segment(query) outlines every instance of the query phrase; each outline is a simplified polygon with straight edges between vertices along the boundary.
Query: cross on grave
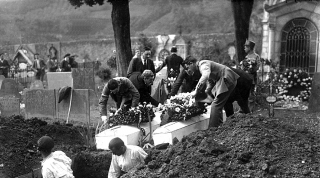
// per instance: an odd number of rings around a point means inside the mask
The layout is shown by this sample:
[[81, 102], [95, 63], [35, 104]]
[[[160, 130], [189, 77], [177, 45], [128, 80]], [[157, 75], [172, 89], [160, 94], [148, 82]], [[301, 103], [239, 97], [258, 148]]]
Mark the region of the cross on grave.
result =
[[273, 83], [271, 82], [269, 82], [269, 96], [266, 97], [266, 100], [269, 104], [269, 117], [274, 117], [274, 104], [277, 100], [276, 96], [274, 96], [272, 91]]

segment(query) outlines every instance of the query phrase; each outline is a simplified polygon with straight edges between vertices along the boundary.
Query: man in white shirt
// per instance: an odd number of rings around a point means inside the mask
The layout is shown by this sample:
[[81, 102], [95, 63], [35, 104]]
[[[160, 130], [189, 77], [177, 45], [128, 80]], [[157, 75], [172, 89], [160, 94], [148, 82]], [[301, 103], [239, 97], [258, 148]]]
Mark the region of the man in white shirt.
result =
[[147, 153], [140, 147], [133, 145], [129, 145], [125, 146], [123, 141], [120, 138], [116, 137], [109, 142], [109, 149], [113, 152], [111, 164], [109, 169], [108, 178], [117, 178], [134, 168], [142, 165], [145, 163], [144, 161], [147, 156]]
[[48, 136], [42, 136], [38, 141], [38, 150], [41, 154], [43, 158], [43, 161], [41, 162], [42, 168], [42, 177], [45, 178], [74, 178], [72, 168], [71, 170], [71, 165], [72, 161], [71, 160], [64, 152], [60, 151], [51, 152], [54, 146], [54, 143], [52, 138]]

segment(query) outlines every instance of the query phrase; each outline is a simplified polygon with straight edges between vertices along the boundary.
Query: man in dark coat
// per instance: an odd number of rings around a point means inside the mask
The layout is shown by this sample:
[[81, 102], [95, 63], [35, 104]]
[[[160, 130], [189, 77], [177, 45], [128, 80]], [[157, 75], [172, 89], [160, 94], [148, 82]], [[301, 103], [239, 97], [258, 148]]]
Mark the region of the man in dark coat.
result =
[[9, 77], [8, 76], [8, 74], [10, 66], [7, 60], [5, 59], [4, 58], [4, 53], [2, 54], [0, 54], [0, 75], [4, 75], [5, 78]]
[[62, 58], [64, 58], [61, 63], [61, 72], [71, 72], [71, 64], [69, 63], [69, 59], [71, 55], [69, 53], [67, 54]]
[[146, 47], [144, 52], [141, 58], [133, 58], [130, 62], [127, 72], [127, 77], [129, 78], [133, 72], [138, 72], [143, 73], [144, 70], [151, 70], [154, 74], [155, 72], [155, 67], [153, 61], [151, 59], [151, 49], [147, 47]]
[[163, 67], [167, 66], [167, 79], [168, 77], [172, 77], [176, 78], [179, 75], [180, 71], [180, 66], [184, 67], [183, 66], [183, 59], [179, 56], [177, 54], [177, 49], [174, 45], [171, 49], [171, 55], [167, 56], [163, 62], [163, 64], [156, 69], [156, 73], [160, 71]]
[[43, 81], [43, 80], [45, 73], [46, 65], [44, 61], [45, 60], [39, 59], [39, 55], [40, 54], [36, 53], [34, 55], [34, 61], [32, 66], [34, 73], [35, 71], [35, 76], [37, 80], [39, 80]]
[[99, 100], [99, 108], [102, 121], [106, 121], [107, 119], [107, 105], [109, 97], [110, 95], [112, 98], [116, 103], [118, 111], [123, 108], [137, 107], [140, 99], [140, 95], [138, 91], [129, 79], [124, 77], [116, 77], [112, 79], [108, 81], [108, 82], [104, 87]]
[[149, 87], [153, 84], [154, 79], [154, 75], [152, 71], [150, 70], [145, 70], [142, 74], [139, 72], [133, 72], [131, 76], [129, 78], [130, 80], [139, 92], [140, 96], [140, 103], [141, 103], [145, 102], [150, 103], [155, 106], [158, 106], [159, 104], [160, 103], [153, 98], [152, 98], [149, 91]]

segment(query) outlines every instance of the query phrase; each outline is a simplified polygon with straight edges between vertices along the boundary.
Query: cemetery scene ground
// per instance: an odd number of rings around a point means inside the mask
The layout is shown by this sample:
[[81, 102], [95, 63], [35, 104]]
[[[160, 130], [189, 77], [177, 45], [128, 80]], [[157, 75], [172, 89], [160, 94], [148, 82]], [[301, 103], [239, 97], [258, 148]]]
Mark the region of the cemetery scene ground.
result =
[[[146, 150], [149, 155], [145, 167], [126, 174], [122, 177], [224, 177], [316, 177], [320, 176], [319, 163], [320, 142], [319, 137], [319, 114], [305, 111], [281, 110], [276, 110], [274, 119], [268, 116], [268, 109], [262, 107], [252, 114], [239, 116], [234, 118], [227, 118], [226, 122], [220, 127], [202, 131], [198, 131], [184, 138], [179, 142], [164, 149], [151, 148]], [[54, 138], [56, 145], [55, 150], [62, 150], [73, 159], [73, 169], [75, 177], [88, 178], [98, 178], [107, 177], [109, 167], [111, 159], [111, 152], [99, 150], [89, 147], [87, 141], [83, 135], [85, 128], [78, 126], [69, 126], [58, 122], [50, 124], [37, 118], [27, 120], [19, 116], [5, 118], [1, 117], [0, 137], [1, 143], [0, 148], [0, 178], [16, 177], [27, 173], [40, 166], [40, 156], [36, 151], [36, 142], [39, 137], [46, 134]]]

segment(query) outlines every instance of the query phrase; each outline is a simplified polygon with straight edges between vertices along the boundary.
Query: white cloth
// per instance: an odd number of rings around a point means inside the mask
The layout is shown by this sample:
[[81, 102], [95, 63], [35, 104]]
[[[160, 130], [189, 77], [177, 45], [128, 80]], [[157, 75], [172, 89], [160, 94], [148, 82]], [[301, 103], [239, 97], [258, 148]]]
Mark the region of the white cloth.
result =
[[109, 169], [108, 178], [118, 178], [120, 175], [121, 170], [125, 172], [129, 172], [131, 169], [140, 164], [144, 164], [144, 160], [147, 156], [147, 153], [140, 147], [133, 145], [127, 145], [126, 148], [127, 146], [126, 152], [122, 155], [118, 156], [114, 155], [112, 155], [112, 159], [111, 164]]
[[143, 56], [141, 56], [141, 60], [143, 65], [145, 65], [146, 59], [143, 58]]
[[49, 155], [41, 162], [42, 168], [42, 174], [43, 178], [74, 178], [72, 168], [71, 170], [71, 165], [72, 161], [64, 152], [60, 151], [55, 151]]

